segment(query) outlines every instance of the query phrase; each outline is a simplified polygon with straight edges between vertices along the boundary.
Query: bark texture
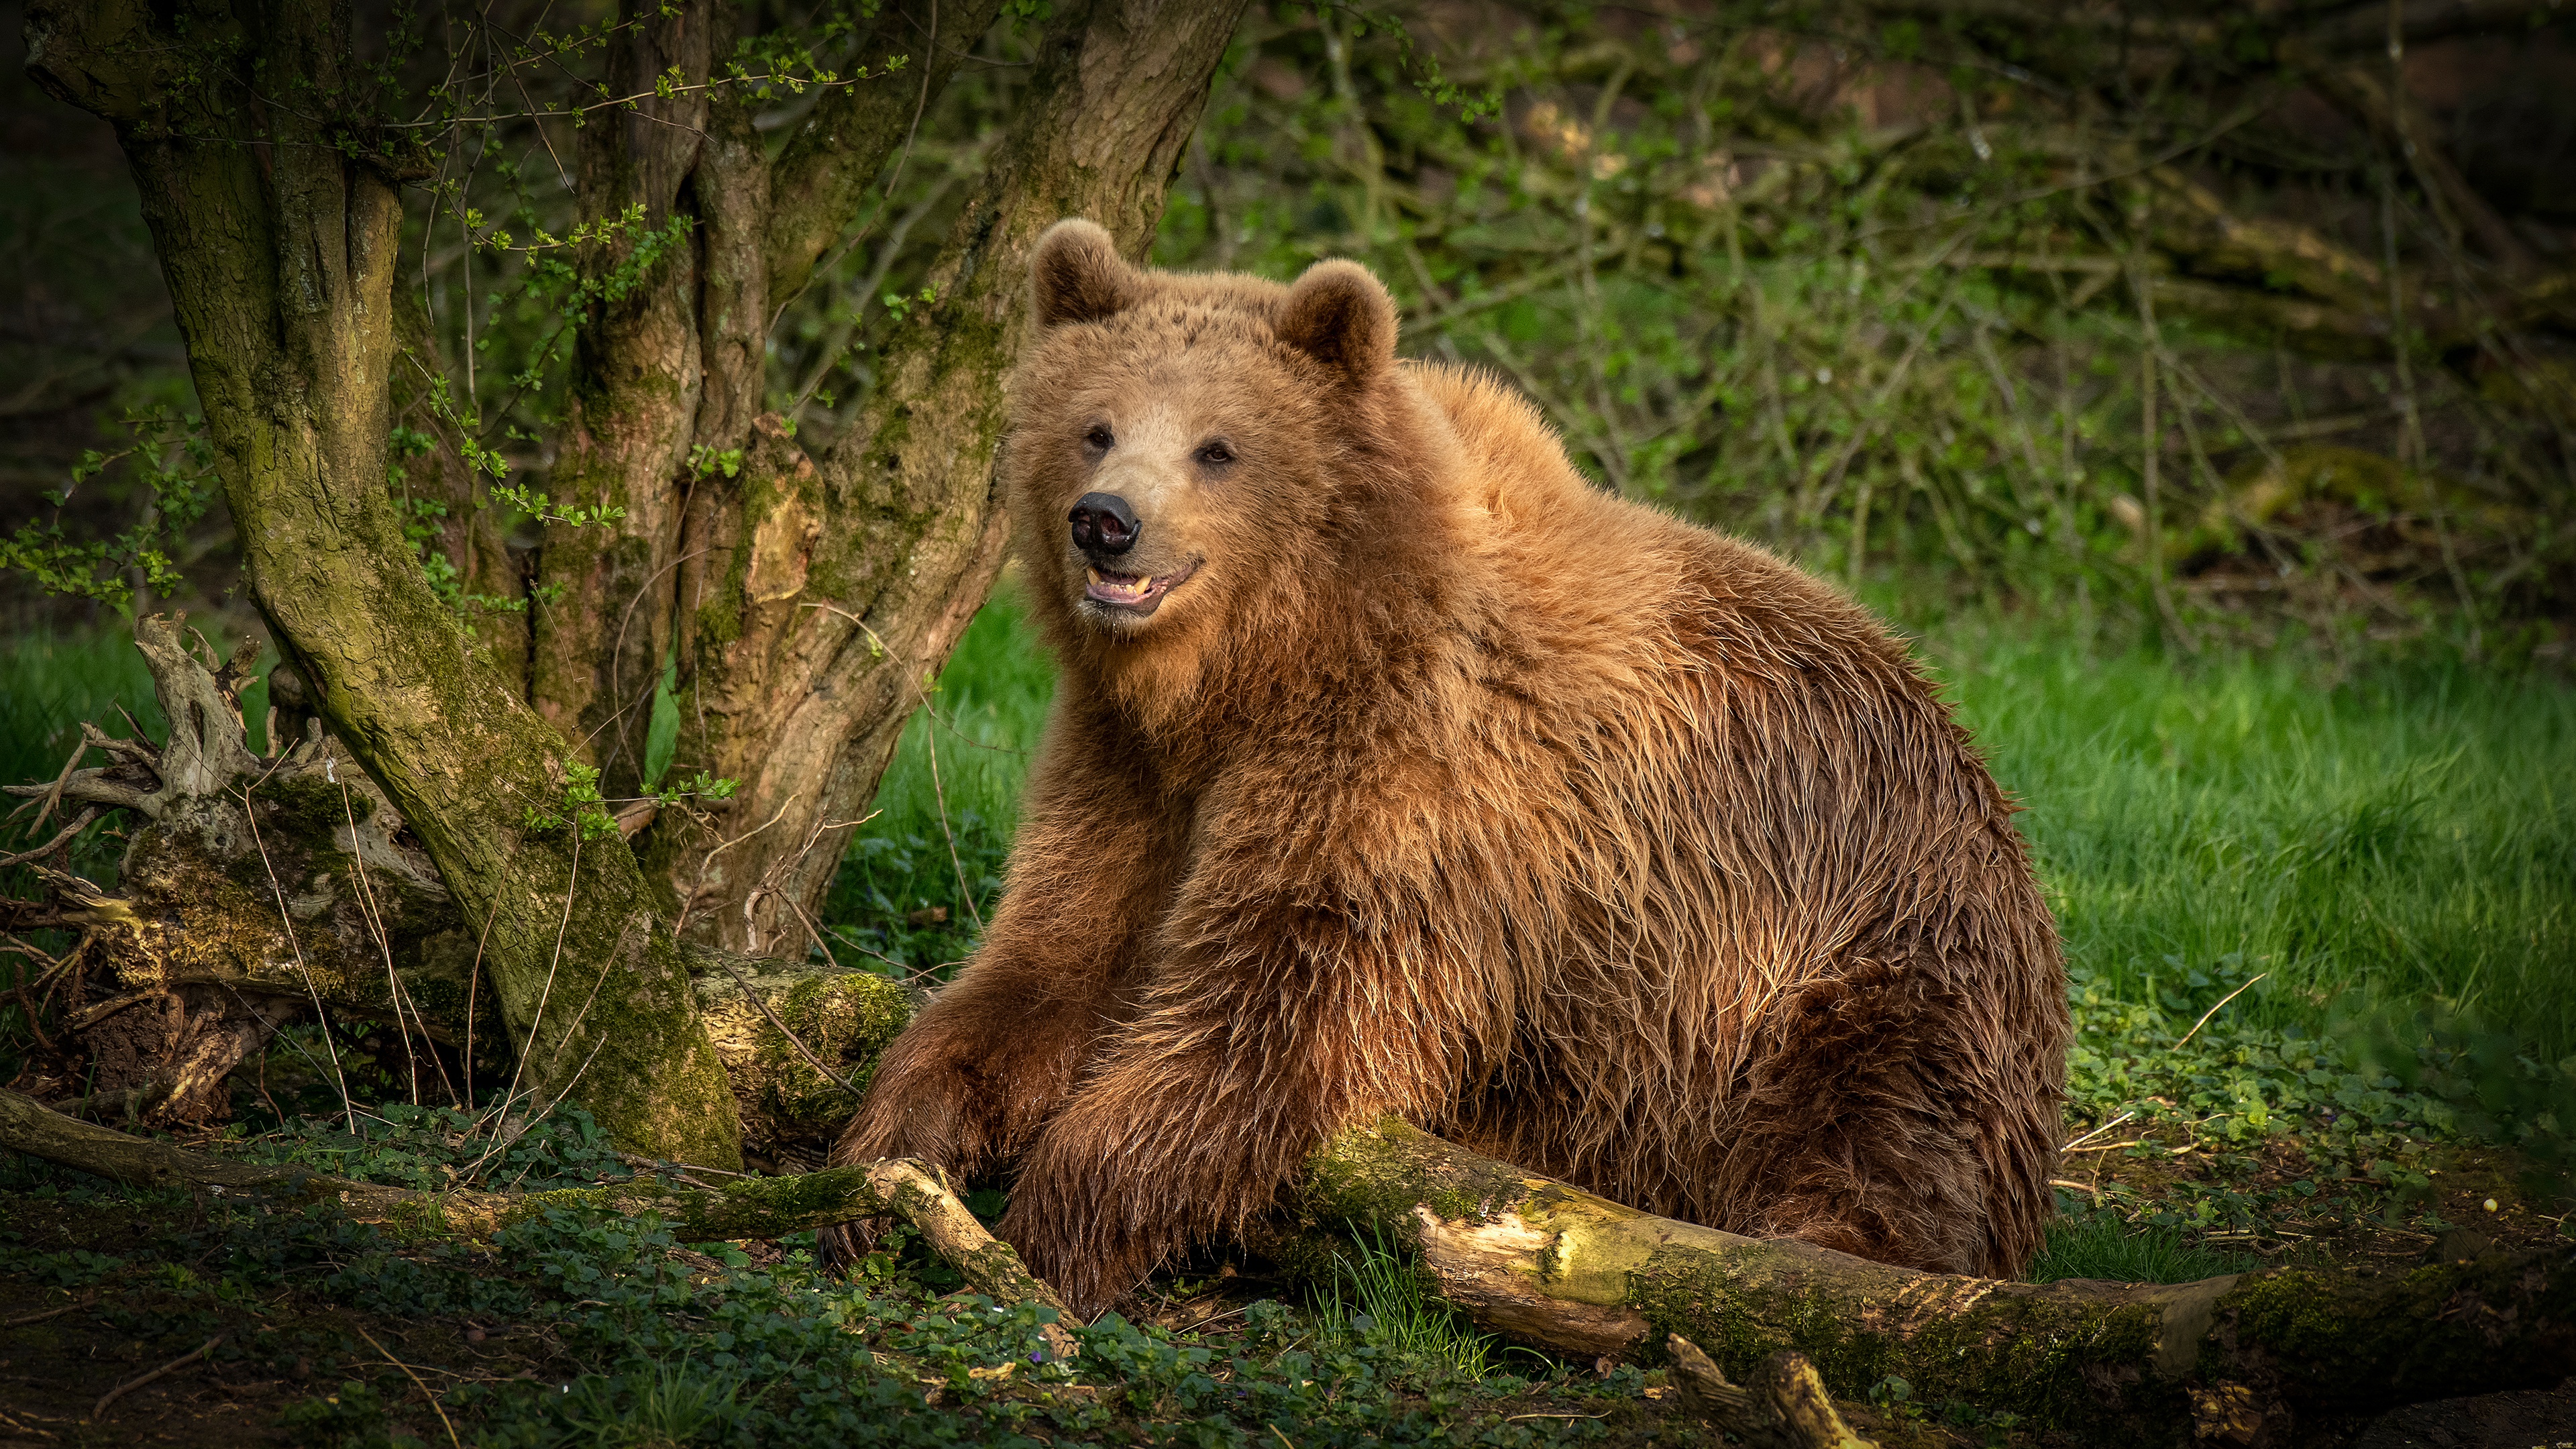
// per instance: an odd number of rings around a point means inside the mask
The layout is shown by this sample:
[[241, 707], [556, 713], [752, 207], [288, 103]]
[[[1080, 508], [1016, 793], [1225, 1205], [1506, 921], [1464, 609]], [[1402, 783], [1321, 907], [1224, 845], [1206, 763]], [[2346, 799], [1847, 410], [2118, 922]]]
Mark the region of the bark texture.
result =
[[[501, 1009], [541, 1101], [576, 1094], [622, 1142], [675, 1159], [731, 1164], [740, 1154], [726, 1083], [697, 1015], [675, 940], [627, 851], [528, 828], [529, 811], [560, 807], [564, 740], [509, 690], [504, 673], [429, 587], [386, 490], [390, 367], [396, 351], [397, 165], [357, 132], [365, 75], [351, 55], [346, 12], [321, 0], [293, 0], [244, 12], [190, 5], [174, 25], [142, 5], [110, 2], [30, 7], [30, 69], [52, 92], [113, 122], [130, 163], [167, 280], [255, 593], [279, 646], [312, 689], [314, 706], [403, 814], [480, 936]], [[310, 98], [300, 107], [248, 107], [244, 98], [281, 83]]]
[[[499, 1027], [483, 949], [400, 813], [318, 722], [271, 759], [250, 753], [238, 709], [245, 659], [219, 664], [174, 621], [154, 616], [136, 629], [165, 717], [180, 723], [163, 743], [115, 740], [93, 729], [81, 754], [104, 749], [108, 764], [66, 771], [53, 783], [7, 787], [63, 814], [118, 806], [136, 814], [113, 892], [39, 864], [46, 900], [0, 904], [0, 921], [80, 929], [75, 971], [86, 989], [58, 1030], [58, 1046], [92, 1109], [155, 1125], [205, 1125], [229, 1114], [225, 1074], [257, 1051], [277, 1025], [312, 1018], [386, 1025], [389, 1036], [492, 1064]], [[795, 1169], [819, 1163], [868, 1081], [876, 1054], [910, 1018], [915, 994], [874, 973], [800, 967], [684, 944], [679, 955], [742, 1123], [744, 1142], [768, 1167]], [[440, 1065], [418, 1065], [430, 1090], [457, 1090]]]
[[[732, 805], [716, 817], [665, 814], [637, 841], [695, 940], [740, 951], [802, 953], [839, 857], [914, 707], [989, 589], [1003, 559], [1009, 525], [992, 479], [1005, 417], [1004, 380], [1020, 346], [1026, 257], [1039, 231], [1069, 214], [1100, 220], [1131, 258], [1143, 253], [1241, 6], [1165, 0], [1103, 0], [1061, 9], [1036, 62], [1026, 96], [949, 232], [929, 277], [936, 301], [913, 308], [881, 351], [881, 385], [861, 418], [821, 457], [810, 456], [780, 419], [707, 394], [699, 413], [742, 420], [743, 430], [706, 441], [745, 451], [740, 473], [696, 480], [675, 546], [681, 756], [742, 782]], [[905, 116], [861, 104], [857, 91], [819, 106], [769, 174], [776, 210], [755, 263], [746, 244], [736, 265], [766, 270], [773, 299], [804, 283], [820, 250], [810, 212], [846, 203], [856, 169], [824, 137], [862, 148], [898, 145]], [[994, 9], [988, 0], [939, 24], [983, 27]]]

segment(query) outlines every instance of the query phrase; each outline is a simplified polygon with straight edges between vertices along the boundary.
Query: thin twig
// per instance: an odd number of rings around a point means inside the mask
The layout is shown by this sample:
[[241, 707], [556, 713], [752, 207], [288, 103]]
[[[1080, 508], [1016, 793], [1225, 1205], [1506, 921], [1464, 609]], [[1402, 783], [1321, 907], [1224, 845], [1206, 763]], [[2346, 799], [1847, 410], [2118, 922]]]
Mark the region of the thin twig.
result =
[[936, 750], [936, 728], [925, 726], [924, 735], [925, 750], [929, 761], [941, 826], [960, 892], [960, 897], [978, 931], [983, 931], [983, 926], [975, 896], [967, 885], [950, 823]]
[[0, 1328], [15, 1328], [41, 1321], [84, 1307], [95, 1301], [95, 1291], [89, 1296], [57, 1307], [15, 1317], [0, 1321]]
[[707, 873], [715, 856], [775, 826], [785, 815], [800, 791], [790, 793], [773, 816], [761, 825], [712, 847], [702, 858], [699, 869], [688, 898], [682, 901], [678, 919], [672, 927], [675, 937], [684, 928], [689, 914], [698, 896], [703, 893]]
[[2269, 974], [2265, 971], [2249, 979], [2210, 1008], [2174, 1045], [2173, 1050], [2178, 1050], [2191, 1039], [2213, 1017], [2228, 1004]]
[[23, 852], [0, 858], [0, 869], [10, 868], [49, 855], [68, 844], [98, 817], [99, 812], [95, 806], [84, 809], [82, 813], [56, 835], [41, 845]]
[[399, 1035], [404, 1047], [411, 1092], [411, 1105], [420, 1106], [417, 1050], [412, 1046], [410, 1029], [404, 1019], [405, 994], [398, 975], [388, 935], [375, 902], [354, 817], [353, 804], [347, 782], [336, 782], [343, 797], [344, 817], [349, 829], [351, 857], [360, 887], [358, 902], [361, 914], [379, 946], [387, 972], [389, 996]]
[[497, 917], [498, 900], [496, 891], [495, 899], [487, 904], [486, 924], [478, 937], [477, 949], [470, 974], [466, 1005], [466, 1018], [461, 1073], [464, 1082], [466, 1111], [471, 1114], [474, 1110], [472, 1074], [474, 1068], [473, 1050], [475, 1042], [476, 1008], [479, 991], [479, 969], [492, 924]]
[[188, 1353], [158, 1368], [128, 1380], [112, 1388], [98, 1400], [88, 1416], [91, 1422], [97, 1421], [113, 1401], [123, 1394], [156, 1380], [202, 1357], [227, 1337], [228, 1333], [218, 1333]]
[[353, 1136], [357, 1134], [356, 1115], [339, 1061], [326, 1009], [310, 974], [293, 927], [291, 913], [257, 825], [250, 794], [264, 779], [243, 790], [241, 799], [255, 844], [260, 854], [278, 906], [281, 923], [296, 959], [299, 973], [312, 999], [331, 1060], [335, 1084], [343, 1100], [347, 1126]]
[[2095, 1138], [2105, 1134], [2136, 1116], [2136, 1111], [2132, 1109], [2065, 1143], [2058, 1149], [2061, 1153], [2072, 1151]]
[[411, 1367], [392, 1355], [368, 1333], [363, 1324], [352, 1324], [356, 1332], [388, 1362], [403, 1372], [421, 1392], [439, 1418], [455, 1449], [461, 1449], [461, 1443], [452, 1424], [435, 1394]]
[[[60, 802], [67, 786], [90, 747], [85, 731], [83, 737], [50, 787], [31, 803], [37, 811], [35, 818], [29, 827], [30, 832], [41, 829], [53, 810]], [[14, 818], [18, 811], [13, 811], [10, 818]], [[20, 811], [30, 807], [21, 805]]]
[[540, 996], [508, 1087], [502, 1097], [505, 1104], [517, 1095], [528, 1059], [536, 1046], [560, 962], [561, 952], [574, 904], [582, 842], [581, 824], [577, 818], [572, 825], [573, 847], [568, 873], [566, 901], [547, 977], [541, 988]]

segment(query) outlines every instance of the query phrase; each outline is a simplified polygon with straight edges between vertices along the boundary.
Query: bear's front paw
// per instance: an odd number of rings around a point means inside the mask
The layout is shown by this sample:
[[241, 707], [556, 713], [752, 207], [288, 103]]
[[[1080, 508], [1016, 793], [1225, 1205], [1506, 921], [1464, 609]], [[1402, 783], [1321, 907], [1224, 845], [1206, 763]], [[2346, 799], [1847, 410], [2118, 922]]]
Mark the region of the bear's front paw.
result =
[[1033, 1166], [1012, 1193], [1010, 1208], [995, 1232], [1014, 1247], [1032, 1273], [1048, 1284], [1076, 1316], [1088, 1323], [1140, 1285], [1167, 1253], [1170, 1235], [1138, 1221], [1115, 1188], [1104, 1192], [1085, 1191], [1077, 1184], [1041, 1181]]
[[923, 1085], [897, 1092], [873, 1091], [839, 1138], [830, 1157], [834, 1165], [855, 1165], [883, 1159], [907, 1158], [955, 1177], [974, 1168], [968, 1125], [959, 1109], [961, 1093]]

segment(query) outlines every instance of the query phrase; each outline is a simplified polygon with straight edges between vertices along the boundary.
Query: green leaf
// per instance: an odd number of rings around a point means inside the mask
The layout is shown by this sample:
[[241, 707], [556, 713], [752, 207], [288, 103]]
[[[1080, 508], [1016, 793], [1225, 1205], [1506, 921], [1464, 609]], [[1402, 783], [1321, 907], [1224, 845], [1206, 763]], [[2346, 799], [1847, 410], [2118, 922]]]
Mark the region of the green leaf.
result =
[[676, 680], [676, 654], [667, 663], [662, 678], [657, 684], [652, 703], [645, 750], [642, 786], [647, 791], [654, 790], [670, 768], [675, 750], [680, 720], [675, 698]]

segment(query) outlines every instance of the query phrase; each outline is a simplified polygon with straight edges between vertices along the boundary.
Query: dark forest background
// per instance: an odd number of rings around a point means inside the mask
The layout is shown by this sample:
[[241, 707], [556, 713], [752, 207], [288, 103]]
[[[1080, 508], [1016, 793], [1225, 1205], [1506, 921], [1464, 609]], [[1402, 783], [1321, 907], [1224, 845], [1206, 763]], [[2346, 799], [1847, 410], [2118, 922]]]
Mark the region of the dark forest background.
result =
[[[2496, 661], [2563, 658], [2576, 572], [2569, 526], [2576, 338], [2576, 31], [2542, 4], [2048, 6], [1973, 0], [1956, 4], [1261, 7], [1245, 22], [1169, 204], [1156, 261], [1286, 275], [1321, 255], [1362, 258], [1404, 303], [1407, 350], [1493, 367], [1536, 396], [1603, 484], [1767, 541], [1817, 570], [1915, 602], [1969, 599], [2077, 614], [2176, 643], [2275, 638], [2286, 623], [2332, 647], [2433, 637]], [[179, 443], [192, 400], [156, 265], [107, 128], [39, 93], [11, 64], [0, 77], [7, 194], [0, 273], [0, 526], [20, 532], [0, 604], [13, 630], [107, 624], [120, 592], [236, 612], [230, 525]], [[520, 485], [542, 487], [565, 339], [551, 255], [467, 245], [466, 208], [490, 230], [568, 232], [572, 200], [557, 163], [572, 139], [523, 120], [471, 139], [438, 211], [420, 186], [412, 224], [446, 365]], [[919, 123], [905, 162], [834, 266], [773, 327], [770, 401], [822, 438], [855, 413], [872, 382], [870, 336], [901, 311], [1009, 105], [1031, 31], [1007, 18]], [[419, 530], [428, 559], [461, 531], [425, 486]], [[96, 580], [68, 604], [29, 579], [28, 561]], [[143, 446], [56, 502], [83, 456]], [[793, 127], [812, 92], [761, 115], [771, 136]], [[153, 586], [140, 551], [156, 541], [177, 577]], [[813, 28], [792, 5], [767, 22]], [[63, 547], [126, 538], [82, 559]]]

